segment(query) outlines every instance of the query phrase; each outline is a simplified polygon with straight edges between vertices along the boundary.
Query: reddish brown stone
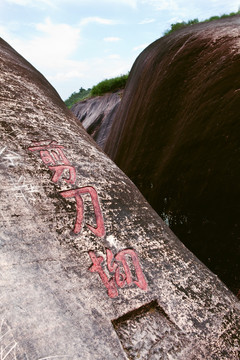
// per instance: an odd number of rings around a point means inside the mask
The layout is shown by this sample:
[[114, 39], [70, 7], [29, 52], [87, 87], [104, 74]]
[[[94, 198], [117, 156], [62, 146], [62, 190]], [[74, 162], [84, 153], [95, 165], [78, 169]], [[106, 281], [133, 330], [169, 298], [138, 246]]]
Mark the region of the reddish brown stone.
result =
[[240, 282], [240, 180], [240, 123], [239, 119], [240, 97], [240, 82], [239, 78], [240, 58], [239, 42], [240, 32], [240, 16], [191, 26], [155, 41], [140, 54], [132, 68], [127, 86], [104, 150], [131, 179], [158, 213], [169, 222], [171, 228], [187, 246], [193, 252], [237, 294]]

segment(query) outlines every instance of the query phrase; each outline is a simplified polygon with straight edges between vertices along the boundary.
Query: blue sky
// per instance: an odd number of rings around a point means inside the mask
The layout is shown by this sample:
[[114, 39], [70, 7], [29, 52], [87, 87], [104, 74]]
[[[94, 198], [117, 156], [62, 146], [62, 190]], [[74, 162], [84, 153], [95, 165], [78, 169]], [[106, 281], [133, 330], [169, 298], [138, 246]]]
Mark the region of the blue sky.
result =
[[0, 0], [0, 36], [36, 67], [50, 82], [64, 100], [74, 91], [78, 91], [80, 87], [87, 88], [91, 87], [104, 79], [127, 73], [131, 68], [135, 59], [146, 46], [162, 36], [165, 30], [169, 29], [171, 24], [180, 21], [185, 21], [196, 18], [202, 20], [214, 15], [239, 11], [240, 0], [99, 0]]

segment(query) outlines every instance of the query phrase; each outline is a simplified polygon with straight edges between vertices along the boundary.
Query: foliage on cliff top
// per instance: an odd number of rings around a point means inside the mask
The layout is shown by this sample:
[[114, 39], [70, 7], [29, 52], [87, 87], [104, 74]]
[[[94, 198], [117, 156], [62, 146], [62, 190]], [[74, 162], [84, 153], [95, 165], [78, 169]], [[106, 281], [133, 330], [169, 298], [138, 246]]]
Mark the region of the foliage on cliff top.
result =
[[91, 90], [90, 88], [86, 90], [81, 87], [78, 92], [73, 92], [67, 100], [65, 100], [65, 104], [66, 104], [68, 108], [70, 108], [76, 103], [79, 101], [86, 99], [90, 94]]
[[124, 88], [126, 84], [128, 78], [128, 74], [126, 74], [114, 78], [108, 79], [103, 80], [93, 87], [86, 90], [81, 87], [79, 91], [80, 92], [75, 92], [71, 94], [71, 95], [65, 102], [65, 103], [69, 109], [70, 108], [76, 103], [90, 97], [103, 95], [104, 94], [108, 92], [113, 92]]
[[126, 74], [114, 78], [108, 79], [106, 79], [102, 81], [93, 87], [91, 91], [91, 95], [94, 96], [102, 95], [108, 92], [113, 92], [117, 90], [122, 89], [125, 87], [128, 78], [128, 74]]
[[229, 14], [224, 14], [220, 16], [213, 16], [208, 19], [201, 21], [200, 22], [197, 18], [195, 19], [187, 21], [189, 22], [182, 21], [184, 22], [179, 22], [172, 24], [171, 25], [171, 29], [169, 29], [164, 32], [164, 36], [169, 34], [175, 31], [192, 25], [198, 23], [202, 23], [217, 20], [233, 16], [238, 15], [240, 15], [240, 8], [237, 12], [233, 12]]

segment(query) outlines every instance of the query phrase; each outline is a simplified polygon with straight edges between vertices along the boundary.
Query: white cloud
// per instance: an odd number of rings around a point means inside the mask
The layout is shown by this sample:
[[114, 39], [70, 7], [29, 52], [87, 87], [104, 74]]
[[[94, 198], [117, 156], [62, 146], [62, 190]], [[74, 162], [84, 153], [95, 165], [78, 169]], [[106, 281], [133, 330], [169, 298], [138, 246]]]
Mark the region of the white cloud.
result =
[[117, 2], [121, 4], [125, 4], [133, 8], [136, 8], [137, 6], [137, 0], [115, 0], [115, 2]]
[[[61, 78], [59, 73], [59, 79], [50, 79], [51, 83], [59, 89], [63, 89], [59, 92], [64, 100], [67, 98], [75, 91], [81, 87], [86, 88], [91, 87], [96, 84], [103, 80], [125, 74], [129, 71], [135, 59], [135, 56], [131, 57], [127, 59], [123, 59], [117, 56], [112, 57], [111, 55], [106, 57], [96, 58], [89, 58], [85, 65], [84, 76], [83, 78], [76, 78], [68, 79], [63, 77]], [[64, 74], [61, 75], [64, 76]]]
[[36, 24], [36, 30], [42, 35], [33, 37], [26, 45], [29, 49], [32, 54], [33, 48], [37, 53], [34, 58], [42, 58], [42, 53], [44, 53], [44, 58], [51, 62], [52, 57], [56, 58], [60, 57], [65, 58], [76, 50], [79, 44], [80, 40], [80, 28], [71, 26], [63, 23], [55, 24], [51, 22], [50, 18], [46, 18], [44, 22]]
[[44, 5], [55, 8], [57, 3], [51, 0], [2, 0], [4, 1], [11, 4], [14, 4], [22, 6], [27, 6], [36, 7]]
[[10, 42], [11, 42], [11, 36], [7, 28], [3, 26], [0, 25], [0, 32], [1, 36], [5, 41]]
[[137, 51], [145, 49], [149, 44], [150, 43], [146, 43], [139, 45], [133, 48], [133, 51]]
[[105, 37], [104, 40], [106, 42], [117, 42], [121, 40], [119, 37]]
[[[90, 58], [81, 60], [81, 46], [82, 42], [81, 31], [81, 27], [73, 26], [62, 23], [53, 23], [50, 18], [46, 18], [43, 22], [33, 25], [37, 32], [32, 31], [32, 36], [28, 39], [20, 37], [17, 32], [12, 32], [6, 27], [0, 26], [0, 32], [3, 38], [17, 51], [23, 56], [44, 75], [59, 92], [63, 99], [69, 97], [71, 93], [82, 87], [86, 88], [91, 87], [106, 78], [110, 78], [122, 74], [127, 73], [136, 57], [132, 54], [126, 59], [122, 59], [119, 55], [114, 53], [98, 58]], [[72, 60], [77, 53], [79, 51], [78, 60]]]
[[[41, 7], [44, 5], [48, 6], [52, 8], [56, 8], [59, 7], [64, 4], [71, 5], [75, 5], [86, 4], [86, 0], [1, 0], [1, 2], [2, 2], [19, 5], [22, 6]], [[121, 5], [128, 6], [132, 8], [136, 8], [137, 6], [138, 0], [87, 0], [88, 4], [96, 4], [96, 1], [99, 5], [100, 3], [104, 4], [109, 3], [112, 5], [113, 3]]]
[[185, 20], [183, 18], [179, 17], [175, 16], [177, 17], [174, 17], [168, 20], [166, 23], [170, 25], [169, 26], [172, 24], [179, 23], [177, 22], [182, 22]]
[[133, 8], [136, 8], [137, 6], [137, 0], [122, 0], [122, 1], [120, 0], [116, 2], [127, 4], [125, 5], [127, 5]]
[[87, 17], [85, 18], [80, 21], [80, 25], [82, 26], [86, 25], [90, 23], [96, 23], [106, 25], [112, 25], [116, 24], [116, 21], [109, 19], [102, 18], [98, 17]]
[[156, 21], [156, 19], [152, 19], [146, 18], [148, 19], [145, 19], [138, 23], [141, 24], [147, 24], [152, 23]]
[[5, 0], [5, 2], [10, 3], [16, 4], [19, 5], [24, 6], [28, 5], [31, 1], [32, 0], [28, 1], [30, 0]]
[[[238, 0], [232, 0], [231, 2], [227, 2], [224, 0], [194, 0], [190, 1], [182, 0], [138, 0], [138, 3], [145, 4], [154, 7], [155, 10], [160, 11], [166, 10], [173, 14], [186, 18], [190, 19], [196, 17], [201, 18], [201, 14], [206, 14], [202, 17], [206, 18], [208, 12], [210, 15], [220, 15], [223, 13], [229, 13], [233, 11], [237, 11], [240, 4]], [[221, 9], [221, 11], [218, 10]]]
[[12, 46], [24, 56], [29, 59], [30, 58], [36, 62], [40, 62], [43, 60], [51, 66], [53, 59], [60, 58], [66, 58], [72, 54], [77, 48], [81, 40], [80, 32], [80, 28], [68, 25], [63, 23], [55, 24], [48, 17], [41, 23], [27, 25], [32, 28], [28, 31], [33, 35], [28, 38], [22, 38], [17, 31], [18, 25], [13, 32], [9, 26], [1, 26], [0, 28], [2, 36], [6, 41], [10, 42]]
[[[98, 2], [106, 3], [110, 3], [112, 5], [113, 3], [121, 5], [125, 5], [130, 7], [133, 8], [137, 8], [137, 5], [139, 0], [98, 0]], [[82, 0], [84, 1], [86, 0]]]
[[208, 8], [215, 7], [216, 9], [221, 8], [224, 6], [226, 7], [226, 12], [236, 11], [238, 10], [238, 6], [240, 5], [239, 0], [232, 0], [229, 4], [224, 0], [192, 0], [191, 2], [187, 2], [182, 0], [0, 0], [1, 4], [5, 2], [22, 6], [41, 7], [61, 8], [61, 6], [66, 5], [79, 5], [88, 3], [88, 5], [100, 4], [104, 5], [105, 4], [127, 6], [135, 9], [141, 4], [147, 4], [148, 6], [152, 6], [157, 10], [166, 10], [173, 11], [182, 10], [182, 6], [187, 10], [190, 5], [191, 9], [196, 8], [200, 9], [204, 8], [206, 12]]
[[[81, 71], [81, 65], [76, 63], [76, 67], [75, 71], [74, 69], [70, 71], [60, 72], [58, 72], [54, 75], [50, 75], [48, 76], [48, 80], [53, 81], [63, 81], [71, 79], [82, 79], [84, 76], [84, 71]], [[82, 70], [84, 70], [84, 67], [87, 68], [87, 66], [86, 64], [82, 64]], [[66, 65], [69, 65], [69, 63], [66, 63]], [[78, 66], [79, 68], [78, 70], [77, 68]]]
[[142, 3], [149, 5], [154, 6], [156, 10], [160, 11], [161, 10], [166, 10], [175, 11], [179, 9], [179, 7], [178, 0], [141, 0]]
[[110, 59], [120, 59], [120, 55], [118, 54], [112, 54], [107, 57]]
[[47, 17], [43, 23], [35, 24], [34, 34], [28, 41], [26, 38], [22, 38], [15, 34], [11, 34], [4, 26], [0, 27], [0, 30], [3, 38], [17, 51], [24, 57], [34, 66], [47, 77], [50, 82], [58, 82], [76, 78], [81, 78], [88, 69], [88, 65], [83, 61], [76, 61], [72, 60], [72, 56], [78, 48], [81, 40], [80, 28], [68, 25], [63, 23], [55, 24]]

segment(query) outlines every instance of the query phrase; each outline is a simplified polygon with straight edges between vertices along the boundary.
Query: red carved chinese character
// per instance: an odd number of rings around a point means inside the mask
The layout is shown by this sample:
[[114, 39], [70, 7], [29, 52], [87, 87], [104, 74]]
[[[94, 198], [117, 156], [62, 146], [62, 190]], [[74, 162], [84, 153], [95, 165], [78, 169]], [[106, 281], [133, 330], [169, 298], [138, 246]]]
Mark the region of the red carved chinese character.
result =
[[89, 269], [89, 271], [98, 273], [102, 281], [106, 288], [107, 288], [109, 297], [113, 298], [118, 296], [118, 292], [115, 284], [113, 279], [111, 277], [110, 281], [107, 276], [103, 270], [101, 266], [102, 260], [103, 262], [103, 257], [100, 256], [98, 257], [97, 258], [93, 251], [89, 251], [89, 255], [93, 263], [93, 264]]
[[70, 164], [63, 152], [64, 146], [60, 145], [58, 145], [56, 141], [48, 141], [47, 145], [46, 142], [42, 141], [43, 142], [38, 142], [34, 143], [34, 146], [28, 148], [29, 151], [39, 151], [42, 159], [45, 164], [50, 165], [56, 165], [58, 161], [59, 162], [64, 164], [65, 165], [70, 165]]
[[54, 165], [55, 163], [55, 162], [50, 152], [45, 150], [40, 150], [40, 154], [41, 158], [45, 165], [46, 164], [47, 166], [51, 165]]
[[64, 181], [71, 184], [74, 184], [76, 180], [76, 174], [75, 167], [71, 166], [63, 151], [64, 147], [60, 145], [58, 145], [56, 141], [48, 141], [47, 143], [42, 141], [43, 142], [37, 142], [33, 144], [35, 145], [29, 148], [30, 151], [39, 151], [42, 160], [50, 169], [54, 171], [54, 174], [52, 178], [52, 182], [57, 182], [60, 178], [65, 170], [69, 171], [69, 178], [63, 177]]
[[96, 191], [93, 187], [87, 186], [88, 187], [84, 187], [76, 189], [64, 191], [60, 193], [64, 198], [70, 198], [74, 197], [76, 201], [77, 214], [74, 229], [74, 233], [78, 234], [81, 230], [82, 226], [83, 218], [84, 207], [82, 197], [83, 194], [90, 194], [92, 203], [93, 203], [94, 210], [96, 221], [96, 227], [91, 226], [90, 224], [86, 224], [91, 231], [97, 236], [102, 238], [105, 234], [105, 230], [103, 218], [101, 210], [99, 203], [98, 196]]
[[134, 282], [137, 286], [143, 290], [147, 290], [147, 284], [142, 271], [137, 255], [134, 250], [130, 249], [125, 249], [127, 250], [123, 250], [116, 255], [115, 257], [116, 261], [122, 262], [123, 266], [126, 276], [126, 280], [127, 284], [131, 284], [132, 283], [132, 279], [131, 272], [127, 263], [126, 259], [126, 255], [129, 255], [132, 259], [135, 269], [138, 280], [139, 281], [134, 281]]
[[[113, 298], [118, 296], [117, 286], [121, 288], [128, 284], [129, 286], [133, 282], [142, 290], [147, 290], [147, 283], [141, 268], [138, 257], [135, 251], [131, 249], [126, 249], [121, 251], [114, 257], [111, 250], [107, 249], [107, 266], [110, 273], [114, 273], [114, 279], [112, 278], [109, 279], [104, 271], [101, 266], [101, 264], [103, 261], [103, 257], [96, 257], [93, 251], [89, 251], [89, 255], [93, 263], [93, 265], [88, 269], [92, 272], [97, 272], [99, 275], [103, 283], [107, 287], [109, 297]], [[131, 272], [125, 256], [130, 256], [135, 269], [135, 272], [137, 277], [137, 281], [133, 281]], [[120, 265], [122, 265], [124, 272], [122, 272]]]
[[76, 179], [76, 172], [74, 167], [67, 165], [60, 165], [58, 166], [49, 166], [49, 169], [55, 171], [54, 176], [53, 174], [52, 180], [53, 182], [57, 182], [61, 176], [65, 169], [69, 171], [69, 178], [67, 178], [63, 177], [63, 180], [68, 183], [73, 184], [75, 183]]

